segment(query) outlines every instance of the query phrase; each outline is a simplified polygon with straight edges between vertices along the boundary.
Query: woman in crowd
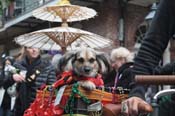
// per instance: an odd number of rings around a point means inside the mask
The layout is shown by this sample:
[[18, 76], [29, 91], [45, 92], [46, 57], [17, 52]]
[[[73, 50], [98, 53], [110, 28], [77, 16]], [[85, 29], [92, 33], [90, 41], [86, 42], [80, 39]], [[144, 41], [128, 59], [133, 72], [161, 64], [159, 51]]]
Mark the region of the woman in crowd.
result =
[[123, 47], [119, 47], [117, 48], [112, 50], [110, 57], [113, 69], [107, 76], [107, 77], [105, 81], [105, 85], [107, 86], [116, 87], [114, 88], [118, 87], [129, 88], [129, 84], [131, 80], [128, 78], [127, 77], [127, 73], [122, 73], [126, 70], [128, 70], [128, 68], [131, 68], [133, 64], [132, 59], [133, 61], [133, 55], [127, 48]]
[[27, 109], [34, 100], [35, 98], [37, 89], [38, 89], [44, 84], [50, 85], [56, 81], [56, 76], [54, 67], [52, 66], [50, 62], [42, 59], [40, 55], [40, 50], [36, 48], [33, 48], [25, 47], [24, 50], [23, 58], [19, 61], [15, 63], [14, 64], [15, 67], [20, 70], [26, 70], [26, 75], [20, 74], [19, 73], [13, 74], [12, 78], [14, 82], [18, 83], [17, 87], [18, 95], [15, 106], [15, 116], [23, 116], [24, 111]]

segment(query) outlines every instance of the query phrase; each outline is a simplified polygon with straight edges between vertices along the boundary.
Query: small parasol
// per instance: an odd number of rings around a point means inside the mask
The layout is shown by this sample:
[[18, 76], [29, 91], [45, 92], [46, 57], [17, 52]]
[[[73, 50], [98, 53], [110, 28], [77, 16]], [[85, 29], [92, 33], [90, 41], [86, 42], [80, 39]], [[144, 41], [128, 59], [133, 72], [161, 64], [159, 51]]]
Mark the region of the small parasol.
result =
[[76, 5], [71, 5], [69, 1], [67, 0], [61, 0], [57, 5], [42, 7], [33, 11], [33, 16], [39, 19], [53, 22], [70, 22], [79, 21], [91, 18], [95, 16], [97, 14], [95, 10], [85, 7]]

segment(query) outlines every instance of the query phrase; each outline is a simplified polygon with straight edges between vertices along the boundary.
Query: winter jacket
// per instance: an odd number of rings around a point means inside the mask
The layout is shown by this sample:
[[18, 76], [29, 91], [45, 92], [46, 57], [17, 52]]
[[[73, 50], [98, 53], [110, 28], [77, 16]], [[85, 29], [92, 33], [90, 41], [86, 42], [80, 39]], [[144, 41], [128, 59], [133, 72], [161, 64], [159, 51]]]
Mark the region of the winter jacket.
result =
[[14, 109], [12, 108], [14, 107], [10, 105], [12, 105], [11, 102], [11, 97], [8, 93], [8, 91], [7, 93], [8, 89], [14, 82], [12, 78], [12, 72], [8, 69], [7, 68], [6, 61], [10, 61], [11, 65], [9, 65], [13, 67], [13, 64], [15, 60], [14, 58], [10, 56], [6, 56], [3, 60], [2, 58], [2, 69], [0, 69], [0, 88], [1, 90], [5, 90], [4, 94], [0, 93], [3, 95], [2, 102], [1, 106], [0, 107], [4, 110], [3, 113], [4, 115], [6, 112], [6, 111]]
[[11, 108], [11, 98], [7, 92], [8, 87], [10, 87], [13, 83], [13, 81], [11, 77], [13, 75], [9, 72], [7, 72], [5, 73], [3, 69], [0, 71], [0, 89], [1, 87], [4, 88], [5, 92], [3, 98], [3, 100], [1, 106], [4, 110], [5, 108], [6, 110]]
[[[175, 33], [175, 0], [161, 0], [158, 7], [157, 11], [154, 18], [153, 19], [150, 28], [147, 33], [143, 41], [137, 56], [136, 57], [134, 61], [133, 74], [132, 73], [133, 80], [134, 78], [134, 76], [139, 74], [143, 74], [147, 75], [152, 74], [153, 70], [158, 64], [162, 57], [163, 53], [167, 46], [170, 39], [174, 37], [173, 36]], [[134, 82], [131, 85], [132, 91], [130, 92], [130, 96], [137, 96], [143, 98], [144, 98], [145, 89], [144, 86], [137, 85], [135, 82], [136, 81], [132, 81]]]
[[171, 62], [173, 63], [169, 63], [163, 66], [159, 66], [155, 68], [153, 74], [158, 75], [175, 75], [175, 62]]
[[32, 64], [29, 64], [28, 58], [26, 57], [20, 62], [14, 63], [14, 66], [18, 69], [22, 70], [26, 70], [27, 72], [26, 77], [25, 77], [27, 81], [27, 78], [31, 78], [29, 77], [34, 74], [37, 69], [40, 72], [32, 82], [28, 81], [18, 84], [17, 91], [18, 89], [19, 95], [16, 101], [15, 108], [16, 108], [15, 112], [15, 116], [21, 116], [26, 108], [28, 108], [31, 102], [32, 103], [34, 101], [36, 94], [36, 90], [38, 89], [44, 84], [50, 85], [56, 81], [56, 76], [54, 68], [51, 64], [50, 62], [42, 60], [39, 56], [34, 62], [33, 60]]
[[118, 71], [117, 73], [115, 69], [110, 72], [106, 77], [104, 81], [105, 82], [105, 86], [107, 86], [114, 87], [116, 78], [117, 78], [117, 82], [116, 87], [122, 87], [126, 89], [126, 88], [129, 89], [129, 86], [131, 82], [132, 81], [130, 77], [130, 73], [129, 71], [133, 64], [133, 62], [129, 62], [124, 64], [118, 69]]

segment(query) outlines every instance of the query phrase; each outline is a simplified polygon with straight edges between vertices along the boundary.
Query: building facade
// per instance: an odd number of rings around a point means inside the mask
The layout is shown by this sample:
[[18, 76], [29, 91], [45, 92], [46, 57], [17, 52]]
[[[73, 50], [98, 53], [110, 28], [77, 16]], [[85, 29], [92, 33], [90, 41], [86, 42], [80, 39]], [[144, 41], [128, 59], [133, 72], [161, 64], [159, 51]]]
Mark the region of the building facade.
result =
[[[100, 35], [110, 39], [113, 40], [113, 46], [112, 44], [110, 48], [105, 48], [106, 51], [119, 46], [124, 46], [131, 50], [135, 50], [135, 45], [138, 40], [137, 36], [141, 36], [137, 34], [138, 30], [143, 23], [146, 27], [145, 19], [146, 15], [150, 12], [150, 8], [153, 2], [156, 2], [153, 0], [149, 0], [145, 2], [141, 2], [140, 0], [132, 0], [128, 2], [127, 0], [88, 0], [88, 2], [83, 2], [80, 0], [72, 0], [70, 1], [72, 4], [83, 5], [94, 9], [98, 12], [97, 16], [91, 19], [79, 22], [71, 23], [70, 26], [83, 29]], [[33, 0], [28, 1], [24, 0], [19, 0], [15, 1], [16, 6], [14, 6], [15, 13], [14, 17], [9, 20], [6, 21], [4, 25], [0, 30], [0, 37], [1, 43], [0, 41], [2, 51], [1, 52], [5, 51], [9, 51], [19, 46], [14, 43], [14, 37], [18, 36], [22, 34], [34, 31], [45, 28], [54, 27], [59, 25], [59, 23], [55, 23], [44, 21], [39, 20], [34, 18], [31, 14], [32, 10], [43, 5], [46, 5], [51, 3], [55, 4], [55, 1], [58, 2], [58, 0]], [[18, 18], [23, 17], [23, 20]], [[14, 23], [15, 21], [16, 19], [16, 23]]]

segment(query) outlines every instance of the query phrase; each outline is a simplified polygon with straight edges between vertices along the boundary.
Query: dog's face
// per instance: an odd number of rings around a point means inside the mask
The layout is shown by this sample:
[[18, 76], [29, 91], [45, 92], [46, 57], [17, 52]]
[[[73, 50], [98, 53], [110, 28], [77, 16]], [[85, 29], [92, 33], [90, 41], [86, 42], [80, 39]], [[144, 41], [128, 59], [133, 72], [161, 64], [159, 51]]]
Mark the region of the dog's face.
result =
[[75, 55], [75, 57], [73, 61], [72, 62], [73, 67], [73, 71], [77, 74], [81, 76], [90, 77], [95, 77], [97, 74], [99, 69], [99, 65], [97, 61], [97, 58], [96, 53], [93, 49], [87, 48], [85, 49], [84, 49], [80, 51], [78, 51]]
[[[98, 53], [94, 50], [90, 48], [85, 48], [80, 50], [69, 52], [63, 55], [63, 56], [59, 61], [59, 69], [61, 72], [66, 71], [73, 71], [77, 76], [78, 77], [82, 77], [80, 78], [86, 77], [90, 77], [95, 78], [99, 72], [100, 73], [103, 74], [109, 72], [110, 68], [110, 64], [108, 59], [107, 58], [104, 54], [100, 54]], [[86, 88], [91, 90], [95, 88], [95, 84], [89, 81], [79, 81], [80, 85]]]
[[64, 54], [60, 60], [59, 59], [58, 67], [61, 72], [66, 71], [73, 71], [79, 75], [79, 76], [92, 77], [96, 76], [97, 73], [101, 73], [101, 74], [109, 72], [110, 68], [110, 64], [108, 59], [104, 54], [100, 54], [98, 53], [94, 50], [90, 48], [85, 48], [80, 50], [68, 52]]

